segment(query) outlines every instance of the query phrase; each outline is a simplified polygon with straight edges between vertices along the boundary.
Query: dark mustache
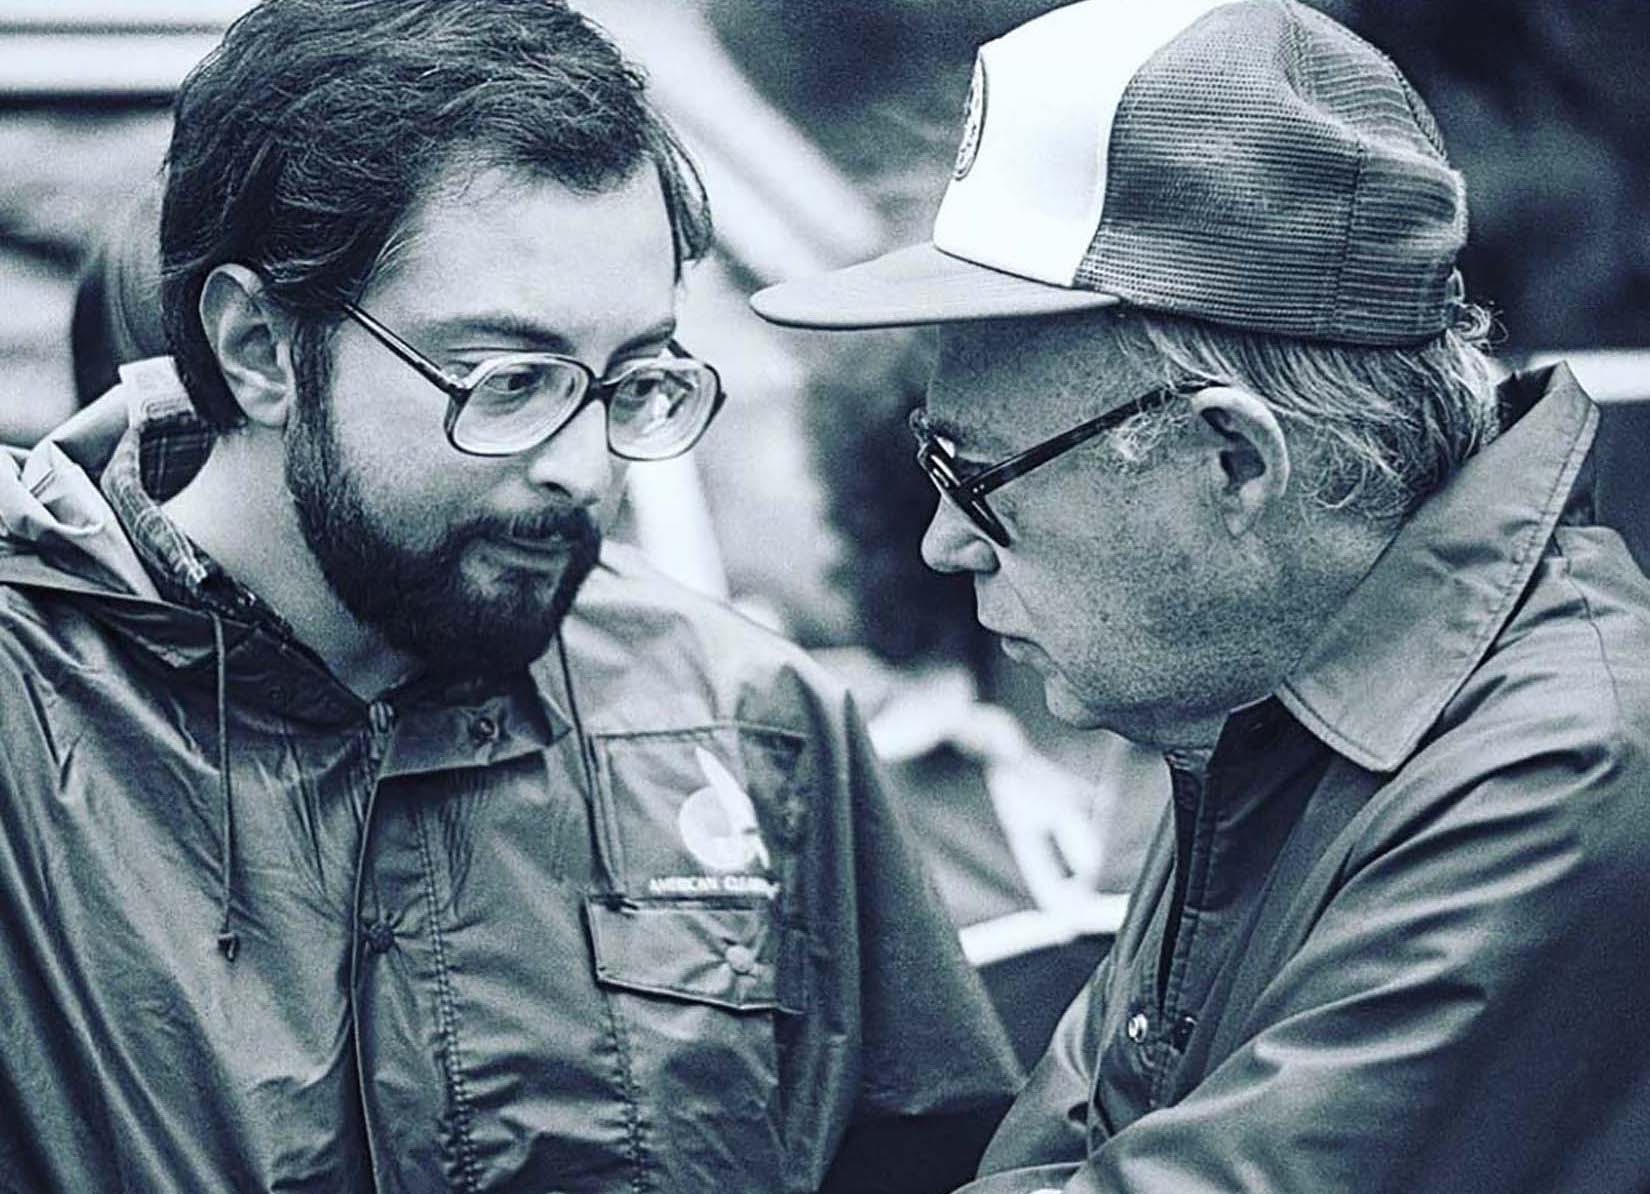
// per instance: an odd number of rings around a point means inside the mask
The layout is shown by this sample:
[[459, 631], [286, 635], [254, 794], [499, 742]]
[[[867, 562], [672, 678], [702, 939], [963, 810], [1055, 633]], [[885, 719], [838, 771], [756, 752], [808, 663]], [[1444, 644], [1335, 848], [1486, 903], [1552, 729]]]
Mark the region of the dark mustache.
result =
[[543, 512], [520, 516], [506, 521], [494, 523], [487, 533], [525, 542], [552, 542], [557, 541], [592, 542], [599, 537], [594, 521], [588, 511], [582, 508], [552, 508]]

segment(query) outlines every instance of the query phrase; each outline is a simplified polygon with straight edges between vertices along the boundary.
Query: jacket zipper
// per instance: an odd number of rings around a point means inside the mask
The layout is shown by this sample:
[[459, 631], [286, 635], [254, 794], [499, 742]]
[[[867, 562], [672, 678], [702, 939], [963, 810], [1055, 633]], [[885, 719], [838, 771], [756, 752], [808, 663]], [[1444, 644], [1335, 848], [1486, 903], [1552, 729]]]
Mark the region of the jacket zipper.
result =
[[363, 810], [351, 912], [351, 943], [349, 1000], [359, 1101], [374, 1189], [385, 1189], [376, 1137], [370, 1117], [366, 1076], [361, 1049], [360, 1007], [357, 998], [361, 952], [361, 914], [364, 885], [374, 811], [384, 763], [395, 722], [395, 710], [389, 701], [379, 697], [367, 705], [367, 726], [369, 733], [367, 749], [371, 773], [371, 783]]

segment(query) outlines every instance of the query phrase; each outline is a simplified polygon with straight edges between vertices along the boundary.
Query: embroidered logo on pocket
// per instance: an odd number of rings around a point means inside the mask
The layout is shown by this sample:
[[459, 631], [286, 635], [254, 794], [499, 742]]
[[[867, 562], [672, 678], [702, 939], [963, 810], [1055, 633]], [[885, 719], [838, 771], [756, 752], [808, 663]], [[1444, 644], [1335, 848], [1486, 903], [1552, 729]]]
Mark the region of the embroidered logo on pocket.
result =
[[726, 873], [744, 870], [754, 865], [766, 869], [772, 865], [769, 852], [762, 838], [755, 808], [750, 798], [720, 761], [703, 747], [695, 747], [695, 757], [707, 784], [692, 792], [684, 801], [678, 813], [677, 822], [684, 846], [697, 861], [713, 872]]
[[798, 751], [793, 736], [759, 727], [711, 725], [678, 730], [620, 735], [597, 740], [597, 847], [609, 861], [619, 891], [650, 898], [695, 899], [731, 897], [776, 900], [794, 865], [805, 795], [795, 782]]

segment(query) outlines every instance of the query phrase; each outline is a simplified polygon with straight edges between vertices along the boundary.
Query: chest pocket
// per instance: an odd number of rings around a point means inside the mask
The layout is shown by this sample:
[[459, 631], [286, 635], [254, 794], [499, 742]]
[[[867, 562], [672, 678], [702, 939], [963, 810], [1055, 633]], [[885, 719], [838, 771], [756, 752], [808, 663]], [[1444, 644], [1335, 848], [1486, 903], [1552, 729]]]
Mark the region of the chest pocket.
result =
[[706, 1002], [734, 1010], [803, 1010], [806, 904], [799, 863], [808, 835], [808, 804], [802, 738], [780, 730], [726, 723], [675, 731], [602, 736], [592, 739], [596, 763], [595, 846], [610, 890], [587, 903], [597, 981], [631, 990]]
[[794, 863], [806, 830], [807, 801], [797, 780], [803, 739], [780, 731], [737, 725], [714, 725], [685, 730], [596, 737], [598, 850], [617, 892], [635, 898], [763, 897], [786, 903], [786, 884], [794, 881]]
[[802, 739], [762, 728], [724, 724], [678, 731], [596, 737], [595, 844], [607, 888], [585, 900], [595, 979], [605, 993], [640, 1121], [652, 1126], [646, 1137], [651, 1166], [684, 1167], [671, 1178], [675, 1188], [736, 1189], [780, 1188], [783, 1172], [780, 1013], [803, 1010], [806, 894], [798, 885], [808, 828]]

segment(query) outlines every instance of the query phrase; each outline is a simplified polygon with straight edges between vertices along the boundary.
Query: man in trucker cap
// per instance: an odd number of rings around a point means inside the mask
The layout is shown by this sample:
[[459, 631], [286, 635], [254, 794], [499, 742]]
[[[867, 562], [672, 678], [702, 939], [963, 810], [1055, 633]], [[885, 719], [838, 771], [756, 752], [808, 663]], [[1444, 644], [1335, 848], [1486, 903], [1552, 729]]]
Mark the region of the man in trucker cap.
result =
[[681, 278], [710, 247], [709, 211], [695, 169], [630, 63], [598, 26], [560, 0], [265, 0], [238, 19], [180, 87], [160, 209], [130, 216], [85, 307], [93, 356], [154, 349], [153, 288], [171, 356], [128, 363], [118, 385], [23, 457], [0, 450], [0, 1192], [26, 1194], [549, 1194], [940, 1194], [969, 1177], [1021, 1076], [989, 1003], [924, 875], [846, 689], [798, 650], [660, 575], [631, 547], [604, 540], [626, 473], [690, 450], [722, 404], [719, 376], [675, 340]]
[[918, 460], [944, 496], [922, 544], [929, 565], [973, 577], [979, 621], [1043, 677], [1048, 707], [1069, 723], [1113, 729], [1165, 752], [1175, 795], [1110, 956], [1075, 1004], [983, 1162], [981, 1188], [1196, 1193], [1203, 1191], [1643, 1191], [1650, 1168], [1650, 1037], [1641, 1015], [1650, 966], [1641, 938], [1650, 908], [1650, 589], [1615, 534], [1592, 524], [1589, 451], [1599, 414], [1564, 366], [1494, 382], [1483, 312], [1465, 301], [1456, 262], [1467, 228], [1464, 192], [1425, 106], [1387, 58], [1320, 13], [1292, 0], [1082, 0], [1034, 20], [979, 50], [960, 150], [929, 244], [758, 294], [755, 308], [774, 322], [821, 329], [938, 323], [941, 348], [925, 406], [912, 417]]

